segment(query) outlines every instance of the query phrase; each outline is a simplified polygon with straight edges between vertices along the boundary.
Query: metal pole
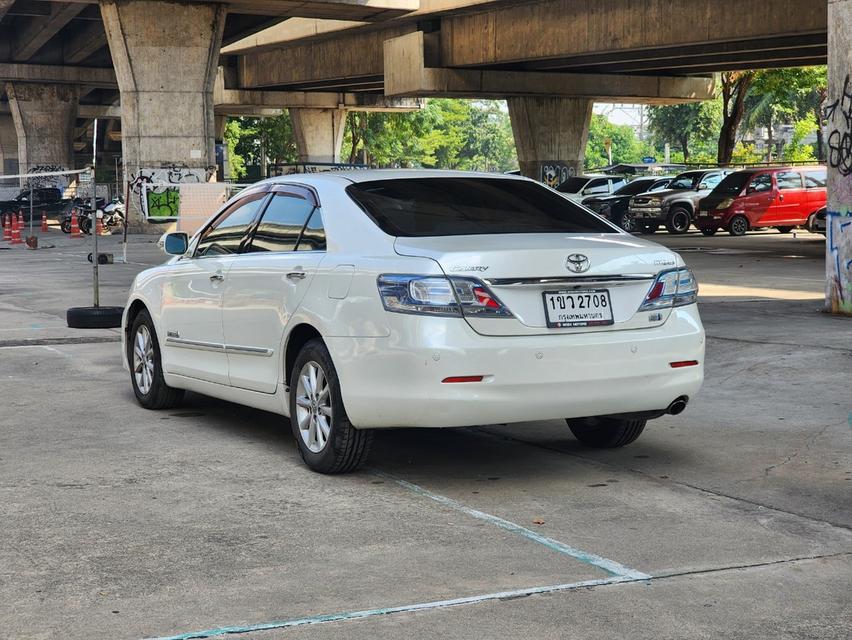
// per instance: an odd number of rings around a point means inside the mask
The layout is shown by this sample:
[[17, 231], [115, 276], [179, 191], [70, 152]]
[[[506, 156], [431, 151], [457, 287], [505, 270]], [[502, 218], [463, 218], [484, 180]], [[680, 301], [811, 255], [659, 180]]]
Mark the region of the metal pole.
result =
[[98, 246], [97, 219], [96, 172], [97, 148], [97, 135], [98, 119], [94, 118], [93, 145], [92, 174], [91, 182], [92, 188], [92, 199], [91, 197], [93, 217], [90, 227], [93, 237], [93, 251], [92, 255], [93, 271], [93, 307], [99, 307], [99, 280], [98, 265], [99, 261]]
[[29, 235], [32, 236], [33, 234], [33, 192], [32, 179], [29, 182], [30, 189], [29, 196]]

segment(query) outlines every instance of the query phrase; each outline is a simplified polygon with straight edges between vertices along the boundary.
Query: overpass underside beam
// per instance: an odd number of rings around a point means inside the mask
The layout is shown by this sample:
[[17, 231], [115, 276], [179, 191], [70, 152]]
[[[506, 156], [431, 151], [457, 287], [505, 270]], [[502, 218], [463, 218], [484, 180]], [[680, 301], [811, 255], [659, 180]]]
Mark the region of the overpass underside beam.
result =
[[[227, 8], [222, 4], [166, 2], [159, 0], [101, 0], [101, 11], [121, 96], [122, 120], [122, 144], [125, 178], [137, 187], [143, 182], [206, 182], [215, 172], [215, 135], [213, 93]], [[144, 209], [141, 198], [132, 198], [129, 209], [132, 222], [139, 222]]]
[[715, 90], [715, 77], [632, 76], [628, 75], [461, 69], [427, 66], [427, 52], [437, 48], [438, 42], [430, 43], [428, 34], [418, 31], [384, 41], [384, 89], [387, 96], [433, 96], [471, 98], [505, 98], [513, 96], [561, 96], [613, 102], [657, 104], [670, 104], [713, 99]]

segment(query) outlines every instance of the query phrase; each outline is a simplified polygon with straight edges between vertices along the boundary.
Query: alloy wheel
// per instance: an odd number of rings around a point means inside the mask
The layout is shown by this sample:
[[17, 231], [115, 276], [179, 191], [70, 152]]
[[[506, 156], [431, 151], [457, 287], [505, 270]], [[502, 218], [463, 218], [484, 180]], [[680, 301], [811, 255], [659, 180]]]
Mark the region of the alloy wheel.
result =
[[137, 387], [143, 395], [147, 395], [153, 385], [155, 366], [153, 342], [151, 338], [151, 333], [144, 324], [139, 326], [134, 339], [133, 350], [133, 371]]
[[632, 233], [636, 231], [638, 226], [636, 219], [633, 215], [629, 213], [625, 213], [622, 217], [621, 222], [621, 228], [627, 232]]
[[320, 453], [328, 443], [332, 420], [331, 391], [327, 377], [321, 366], [316, 361], [308, 361], [302, 368], [299, 375], [296, 391], [296, 419], [300, 435], [306, 447], [313, 453]]

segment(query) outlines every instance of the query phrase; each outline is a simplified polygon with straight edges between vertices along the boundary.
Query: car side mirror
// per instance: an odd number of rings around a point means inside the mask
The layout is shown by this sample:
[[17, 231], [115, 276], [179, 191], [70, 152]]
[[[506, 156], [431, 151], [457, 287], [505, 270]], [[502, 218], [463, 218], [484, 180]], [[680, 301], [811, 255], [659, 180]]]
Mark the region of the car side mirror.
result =
[[166, 254], [179, 256], [185, 254], [188, 248], [189, 240], [187, 234], [182, 232], [172, 232], [164, 235], [162, 243], [162, 248]]
[[707, 183], [705, 182], [703, 182], [699, 184], [699, 190], [707, 190], [709, 187]]

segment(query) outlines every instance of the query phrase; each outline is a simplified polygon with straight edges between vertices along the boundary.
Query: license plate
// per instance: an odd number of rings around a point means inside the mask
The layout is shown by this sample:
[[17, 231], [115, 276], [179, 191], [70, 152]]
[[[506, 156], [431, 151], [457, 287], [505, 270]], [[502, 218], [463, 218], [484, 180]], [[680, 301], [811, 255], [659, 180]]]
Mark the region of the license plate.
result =
[[543, 292], [543, 297], [547, 324], [548, 328], [561, 328], [610, 325], [614, 323], [609, 291], [605, 289], [595, 290]]
[[706, 217], [710, 215], [708, 210], [702, 210], [699, 212], [699, 216], [702, 217]]

